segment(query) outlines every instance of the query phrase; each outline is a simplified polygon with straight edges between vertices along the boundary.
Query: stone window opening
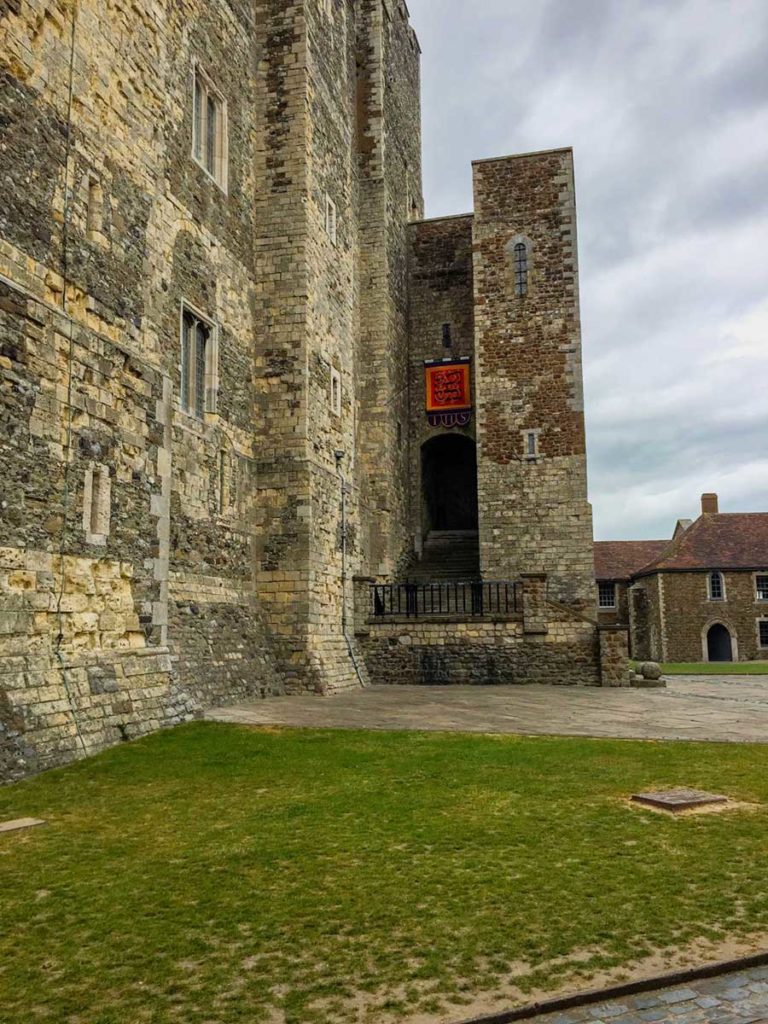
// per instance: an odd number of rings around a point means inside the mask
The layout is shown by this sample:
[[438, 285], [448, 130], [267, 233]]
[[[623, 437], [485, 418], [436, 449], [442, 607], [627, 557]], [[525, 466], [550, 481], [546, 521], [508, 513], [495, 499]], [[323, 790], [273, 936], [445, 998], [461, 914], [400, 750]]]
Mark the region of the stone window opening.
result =
[[237, 464], [236, 457], [232, 456], [226, 449], [222, 448], [219, 453], [218, 474], [218, 511], [221, 516], [230, 512], [237, 506]]
[[515, 280], [515, 295], [521, 297], [528, 294], [528, 252], [525, 246], [522, 242], [518, 242], [514, 250]]
[[[409, 222], [418, 220], [420, 215], [419, 205], [418, 200], [410, 181], [409, 177], [406, 186], [406, 217]], [[409, 175], [409, 171], [406, 167], [406, 174]]]
[[325, 214], [325, 230], [332, 243], [335, 245], [337, 244], [337, 225], [338, 219], [336, 203], [326, 193]]
[[758, 628], [758, 645], [761, 650], [768, 650], [768, 618], [763, 619], [759, 619], [757, 624]]
[[227, 105], [223, 97], [197, 63], [194, 64], [193, 109], [193, 158], [224, 192], [228, 190], [228, 138]]
[[87, 182], [86, 231], [88, 238], [92, 241], [97, 240], [103, 235], [104, 217], [104, 200], [103, 189], [99, 179], [89, 174]]
[[510, 239], [505, 246], [505, 254], [507, 262], [508, 288], [516, 298], [523, 298], [529, 294], [533, 281], [533, 249], [531, 241], [525, 235], [519, 234]]
[[768, 574], [760, 574], [756, 576], [756, 599], [759, 601], [768, 601]]
[[539, 430], [526, 430], [522, 432], [523, 436], [524, 456], [525, 460], [533, 462], [537, 460], [540, 456], [539, 441]]
[[336, 416], [341, 416], [342, 410], [342, 387], [341, 376], [338, 370], [331, 368], [331, 409]]
[[515, 294], [519, 297], [523, 297], [527, 295], [528, 291], [528, 279], [529, 275], [527, 246], [523, 242], [519, 242], [514, 245], [513, 254], [513, 258], [515, 289]]
[[214, 325], [188, 307], [183, 307], [182, 313], [181, 366], [181, 406], [184, 412], [203, 420], [205, 413], [216, 413], [217, 372], [217, 333]]
[[449, 349], [452, 347], [452, 327], [451, 323], [444, 323], [442, 326], [442, 342], [444, 348]]
[[711, 572], [708, 577], [708, 597], [710, 601], [725, 601], [725, 586], [723, 574], [719, 572]]
[[87, 543], [101, 546], [106, 545], [111, 525], [111, 479], [109, 467], [91, 462], [86, 470], [84, 485], [83, 522]]
[[616, 608], [616, 584], [612, 582], [598, 582], [598, 605], [600, 609], [608, 610], [612, 610]]

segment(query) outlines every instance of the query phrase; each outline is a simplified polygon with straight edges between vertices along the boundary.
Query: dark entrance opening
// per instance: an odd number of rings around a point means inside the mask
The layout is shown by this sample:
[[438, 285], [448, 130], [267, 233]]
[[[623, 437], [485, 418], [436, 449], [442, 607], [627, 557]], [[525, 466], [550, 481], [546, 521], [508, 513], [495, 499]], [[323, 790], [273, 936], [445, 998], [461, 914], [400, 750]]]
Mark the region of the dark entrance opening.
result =
[[477, 531], [478, 527], [476, 446], [473, 440], [463, 435], [450, 434], [438, 436], [425, 443], [422, 448], [422, 482], [425, 510], [425, 531]]
[[711, 662], [733, 662], [733, 651], [731, 635], [728, 629], [723, 624], [714, 624], [707, 633], [708, 659]]

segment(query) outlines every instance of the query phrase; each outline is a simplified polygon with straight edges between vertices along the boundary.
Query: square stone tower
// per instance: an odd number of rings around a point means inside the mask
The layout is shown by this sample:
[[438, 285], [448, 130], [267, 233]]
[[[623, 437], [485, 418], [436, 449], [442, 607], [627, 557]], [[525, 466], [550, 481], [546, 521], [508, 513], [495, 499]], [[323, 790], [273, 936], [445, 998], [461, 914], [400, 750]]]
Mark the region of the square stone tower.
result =
[[587, 471], [583, 395], [573, 151], [565, 149], [474, 163], [474, 283], [478, 464], [478, 494], [482, 572], [486, 578], [513, 578], [524, 572], [542, 571], [547, 574], [549, 597], [565, 603], [591, 608], [593, 593], [592, 514], [587, 498]]

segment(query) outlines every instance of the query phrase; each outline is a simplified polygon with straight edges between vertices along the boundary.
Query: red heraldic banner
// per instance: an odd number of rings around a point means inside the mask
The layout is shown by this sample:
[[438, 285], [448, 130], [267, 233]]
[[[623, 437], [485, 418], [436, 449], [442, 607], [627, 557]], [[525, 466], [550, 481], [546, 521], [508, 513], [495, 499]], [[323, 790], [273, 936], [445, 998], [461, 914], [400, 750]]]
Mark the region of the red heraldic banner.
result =
[[427, 364], [425, 368], [426, 378], [426, 410], [429, 414], [468, 411], [472, 408], [471, 393], [471, 374], [469, 361]]

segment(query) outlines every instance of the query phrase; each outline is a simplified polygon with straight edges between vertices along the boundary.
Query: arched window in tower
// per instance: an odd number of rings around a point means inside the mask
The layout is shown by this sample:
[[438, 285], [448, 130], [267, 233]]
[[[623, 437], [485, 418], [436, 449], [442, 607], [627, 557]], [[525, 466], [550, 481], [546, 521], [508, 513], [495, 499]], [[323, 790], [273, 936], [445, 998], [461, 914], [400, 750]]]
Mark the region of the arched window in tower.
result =
[[528, 291], [528, 276], [529, 274], [527, 246], [523, 242], [519, 242], [514, 245], [513, 254], [515, 289], [515, 294], [521, 297], [527, 295]]

